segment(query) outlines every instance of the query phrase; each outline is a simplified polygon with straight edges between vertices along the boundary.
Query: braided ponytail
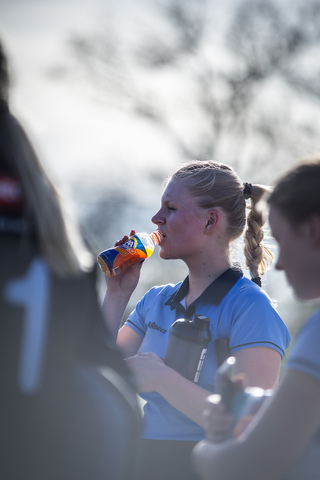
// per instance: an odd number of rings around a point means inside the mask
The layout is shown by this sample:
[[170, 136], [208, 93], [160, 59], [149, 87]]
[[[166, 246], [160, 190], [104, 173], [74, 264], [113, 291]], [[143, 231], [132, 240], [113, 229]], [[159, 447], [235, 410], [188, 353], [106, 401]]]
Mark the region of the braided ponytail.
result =
[[[244, 234], [244, 252], [246, 260], [246, 264], [249, 269], [253, 279], [258, 279], [256, 283], [259, 283], [259, 277], [264, 274], [268, 267], [272, 263], [273, 256], [270, 250], [262, 243], [264, 236], [263, 226], [265, 222], [262, 211], [257, 206], [263, 195], [269, 191], [267, 188], [260, 185], [245, 184], [244, 189], [245, 198], [250, 198], [251, 203], [249, 212], [247, 215], [247, 227]], [[248, 185], [251, 187], [251, 192], [249, 193]]]

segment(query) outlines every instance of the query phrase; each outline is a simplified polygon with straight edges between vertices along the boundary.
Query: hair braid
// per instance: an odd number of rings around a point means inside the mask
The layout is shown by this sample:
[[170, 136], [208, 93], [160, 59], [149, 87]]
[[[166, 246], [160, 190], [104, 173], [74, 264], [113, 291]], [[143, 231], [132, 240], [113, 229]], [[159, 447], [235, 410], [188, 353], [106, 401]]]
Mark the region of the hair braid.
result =
[[263, 195], [267, 192], [266, 188], [259, 185], [253, 185], [252, 190], [250, 211], [247, 216], [247, 228], [244, 235], [244, 252], [246, 259], [246, 264], [250, 271], [252, 277], [255, 278], [263, 275], [272, 261], [273, 257], [271, 252], [263, 243], [264, 235], [263, 226], [265, 222], [262, 211], [257, 206]]

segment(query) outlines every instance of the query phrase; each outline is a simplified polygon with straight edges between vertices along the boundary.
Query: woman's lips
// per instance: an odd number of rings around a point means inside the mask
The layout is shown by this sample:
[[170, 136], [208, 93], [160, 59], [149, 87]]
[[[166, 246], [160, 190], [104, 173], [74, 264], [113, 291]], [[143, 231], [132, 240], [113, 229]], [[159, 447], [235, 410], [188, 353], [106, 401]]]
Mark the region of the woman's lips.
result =
[[160, 245], [161, 245], [165, 237], [165, 236], [161, 230], [157, 230], [158, 233], [161, 240], [160, 241]]

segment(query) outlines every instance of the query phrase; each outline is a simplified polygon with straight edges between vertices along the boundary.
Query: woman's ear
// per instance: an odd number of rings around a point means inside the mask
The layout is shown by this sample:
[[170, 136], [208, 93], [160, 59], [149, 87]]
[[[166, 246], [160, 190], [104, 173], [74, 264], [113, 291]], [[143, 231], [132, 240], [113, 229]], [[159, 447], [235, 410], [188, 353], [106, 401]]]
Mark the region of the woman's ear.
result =
[[209, 212], [209, 216], [208, 216], [206, 225], [205, 226], [205, 231], [208, 232], [212, 231], [215, 228], [219, 221], [220, 217], [220, 212], [217, 210], [213, 210]]

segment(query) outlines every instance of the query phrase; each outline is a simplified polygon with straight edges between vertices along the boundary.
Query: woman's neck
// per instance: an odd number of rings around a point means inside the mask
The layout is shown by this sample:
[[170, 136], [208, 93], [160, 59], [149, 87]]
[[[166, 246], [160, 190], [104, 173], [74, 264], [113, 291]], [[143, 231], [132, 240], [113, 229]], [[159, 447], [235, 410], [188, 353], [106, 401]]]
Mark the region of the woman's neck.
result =
[[230, 267], [229, 261], [224, 261], [226, 262], [221, 262], [217, 265], [211, 265], [209, 269], [204, 265], [199, 268], [189, 269], [189, 288], [188, 292], [186, 296], [186, 302], [187, 306], [189, 305], [201, 295], [208, 286]]

